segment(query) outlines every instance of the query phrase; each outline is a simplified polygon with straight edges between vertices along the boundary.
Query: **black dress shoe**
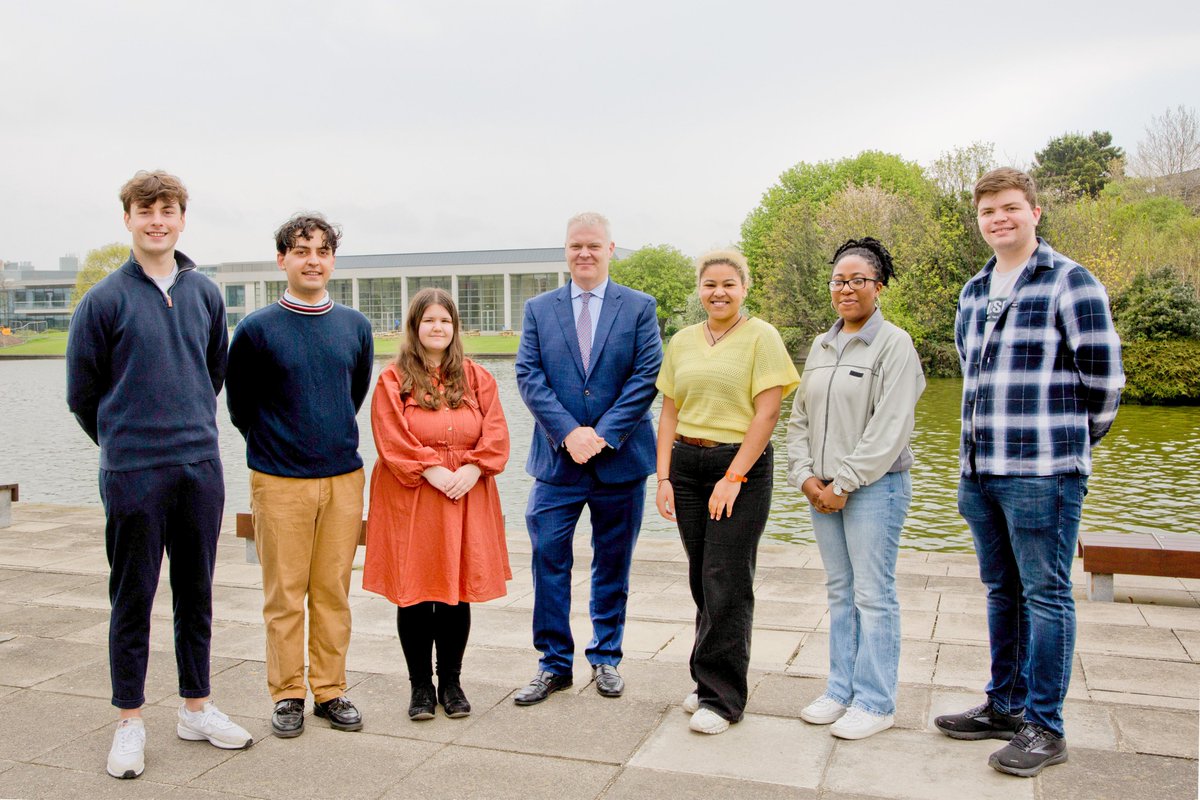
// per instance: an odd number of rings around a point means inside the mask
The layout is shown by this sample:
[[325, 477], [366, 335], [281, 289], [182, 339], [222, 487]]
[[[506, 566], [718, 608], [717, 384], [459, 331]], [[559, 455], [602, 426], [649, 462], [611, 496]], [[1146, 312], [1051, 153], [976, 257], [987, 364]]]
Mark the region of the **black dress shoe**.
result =
[[316, 703], [314, 707], [314, 714], [319, 717], [328, 719], [331, 727], [338, 730], [349, 731], [357, 731], [362, 729], [363, 723], [361, 714], [349, 699], [343, 695], [321, 703]]
[[304, 699], [291, 698], [278, 701], [275, 705], [271, 720], [271, 727], [276, 737], [283, 738], [292, 738], [302, 734], [304, 726]]
[[447, 717], [454, 718], [467, 717], [471, 712], [471, 707], [458, 681], [445, 681], [439, 680], [437, 691], [438, 703], [442, 706]]
[[408, 713], [411, 720], [418, 721], [433, 719], [435, 715], [437, 700], [433, 684], [428, 682], [427, 684], [413, 684], [411, 692], [411, 699]]
[[615, 666], [603, 664], [593, 666], [594, 679], [598, 693], [605, 697], [620, 697], [624, 691], [625, 685]]
[[517, 693], [514, 698], [514, 703], [523, 706], [536, 704], [546, 700], [551, 693], [570, 687], [573, 683], [573, 678], [571, 674], [561, 675], [545, 671], [539, 671], [528, 685]]

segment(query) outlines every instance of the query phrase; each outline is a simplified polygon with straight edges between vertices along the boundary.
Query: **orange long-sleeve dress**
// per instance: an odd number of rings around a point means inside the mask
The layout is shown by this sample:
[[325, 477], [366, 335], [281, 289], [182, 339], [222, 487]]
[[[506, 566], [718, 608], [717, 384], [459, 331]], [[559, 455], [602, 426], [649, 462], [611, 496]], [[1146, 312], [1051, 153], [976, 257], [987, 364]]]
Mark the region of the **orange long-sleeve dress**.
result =
[[[402, 607], [433, 600], [449, 604], [486, 601], [506, 594], [506, 581], [512, 577], [506, 544], [501, 505], [494, 476], [503, 470], [509, 455], [509, 436], [494, 377], [481, 366], [464, 359], [464, 371], [475, 398], [454, 409], [443, 407], [434, 412], [423, 408], [411, 397], [401, 395], [401, 377], [394, 363], [385, 368], [378, 379], [372, 402], [372, 431], [379, 458], [372, 472], [363, 586]], [[469, 462], [478, 465], [482, 475], [474, 487], [458, 501], [451, 500], [423, 479], [423, 470], [439, 464], [452, 471]]]

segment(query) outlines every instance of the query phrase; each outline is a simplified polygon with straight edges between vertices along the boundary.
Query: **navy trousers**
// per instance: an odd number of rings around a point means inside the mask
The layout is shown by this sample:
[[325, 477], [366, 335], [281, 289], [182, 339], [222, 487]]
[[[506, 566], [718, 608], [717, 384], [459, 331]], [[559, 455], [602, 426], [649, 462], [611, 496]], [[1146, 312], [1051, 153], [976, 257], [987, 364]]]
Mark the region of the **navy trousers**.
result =
[[594, 634], [585, 651], [590, 665], [617, 665], [621, 659], [631, 560], [642, 520], [645, 496], [645, 479], [617, 484], [604, 484], [588, 472], [576, 486], [562, 486], [536, 481], [527, 506], [526, 521], [532, 544], [532, 572], [535, 592], [533, 622], [534, 645], [542, 655], [539, 669], [557, 674], [572, 674], [574, 643], [570, 627], [571, 577], [575, 528], [584, 507], [588, 507], [592, 523], [592, 549], [590, 615]]
[[197, 463], [126, 472], [100, 471], [100, 493], [106, 515], [106, 551], [111, 570], [109, 588], [111, 608], [109, 648], [113, 706], [123, 709], [138, 709], [145, 703], [144, 688], [148, 658], [151, 615], [164, 550], [168, 556], [180, 697], [201, 698], [209, 695], [212, 583], [224, 501], [223, 471], [219, 458]]

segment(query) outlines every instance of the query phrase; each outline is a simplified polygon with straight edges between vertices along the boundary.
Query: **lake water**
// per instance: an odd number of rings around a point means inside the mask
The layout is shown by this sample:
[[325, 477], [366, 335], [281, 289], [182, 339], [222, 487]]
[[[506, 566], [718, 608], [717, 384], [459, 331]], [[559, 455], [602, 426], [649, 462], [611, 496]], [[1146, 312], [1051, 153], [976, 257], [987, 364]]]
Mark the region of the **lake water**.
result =
[[[1200, 408], [1122, 406], [1113, 429], [1095, 455], [1095, 469], [1084, 511], [1084, 529], [1113, 531], [1164, 531], [1200, 534]], [[0, 360], [0, 482], [20, 482], [22, 501], [77, 505], [99, 505], [97, 490], [98, 450], [80, 429], [65, 405], [65, 362], [61, 360]], [[913, 498], [901, 546], [920, 550], [971, 552], [971, 536], [956, 510], [958, 416], [961, 382], [955, 379], [933, 379], [917, 408], [917, 428], [914, 440]], [[517, 392], [512, 358], [479, 358], [497, 378], [512, 437], [512, 452], [508, 469], [497, 478], [509, 529], [523, 530], [525, 504], [532, 481], [523, 471], [533, 423]], [[799, 492], [786, 485], [784, 435], [790, 405], [786, 409], [773, 437], [777, 451], [775, 494], [767, 536], [775, 541], [808, 543], [813, 541], [808, 506]], [[249, 510], [248, 479], [242, 439], [229, 420], [222, 395], [218, 417], [227, 488], [226, 514]], [[660, 539], [677, 537], [675, 526], [659, 517], [654, 508], [651, 478], [641, 536]], [[359, 416], [361, 451], [369, 471], [377, 458], [369, 428], [369, 398]]]

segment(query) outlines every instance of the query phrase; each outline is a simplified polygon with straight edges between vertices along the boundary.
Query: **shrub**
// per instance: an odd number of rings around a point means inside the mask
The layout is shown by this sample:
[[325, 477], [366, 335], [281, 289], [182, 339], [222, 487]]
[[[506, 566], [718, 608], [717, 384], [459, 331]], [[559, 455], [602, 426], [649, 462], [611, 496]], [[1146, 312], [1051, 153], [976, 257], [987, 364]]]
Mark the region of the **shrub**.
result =
[[1173, 268], [1164, 266], [1150, 271], [1137, 274], [1126, 289], [1113, 298], [1112, 308], [1115, 325], [1124, 342], [1149, 340], [1158, 341], [1200, 338], [1200, 305], [1191, 286], [1186, 283]]
[[1128, 341], [1123, 344], [1123, 360], [1127, 382], [1122, 398], [1123, 402], [1134, 404], [1173, 404], [1187, 405], [1200, 404], [1200, 339], [1177, 339], [1165, 341]]

